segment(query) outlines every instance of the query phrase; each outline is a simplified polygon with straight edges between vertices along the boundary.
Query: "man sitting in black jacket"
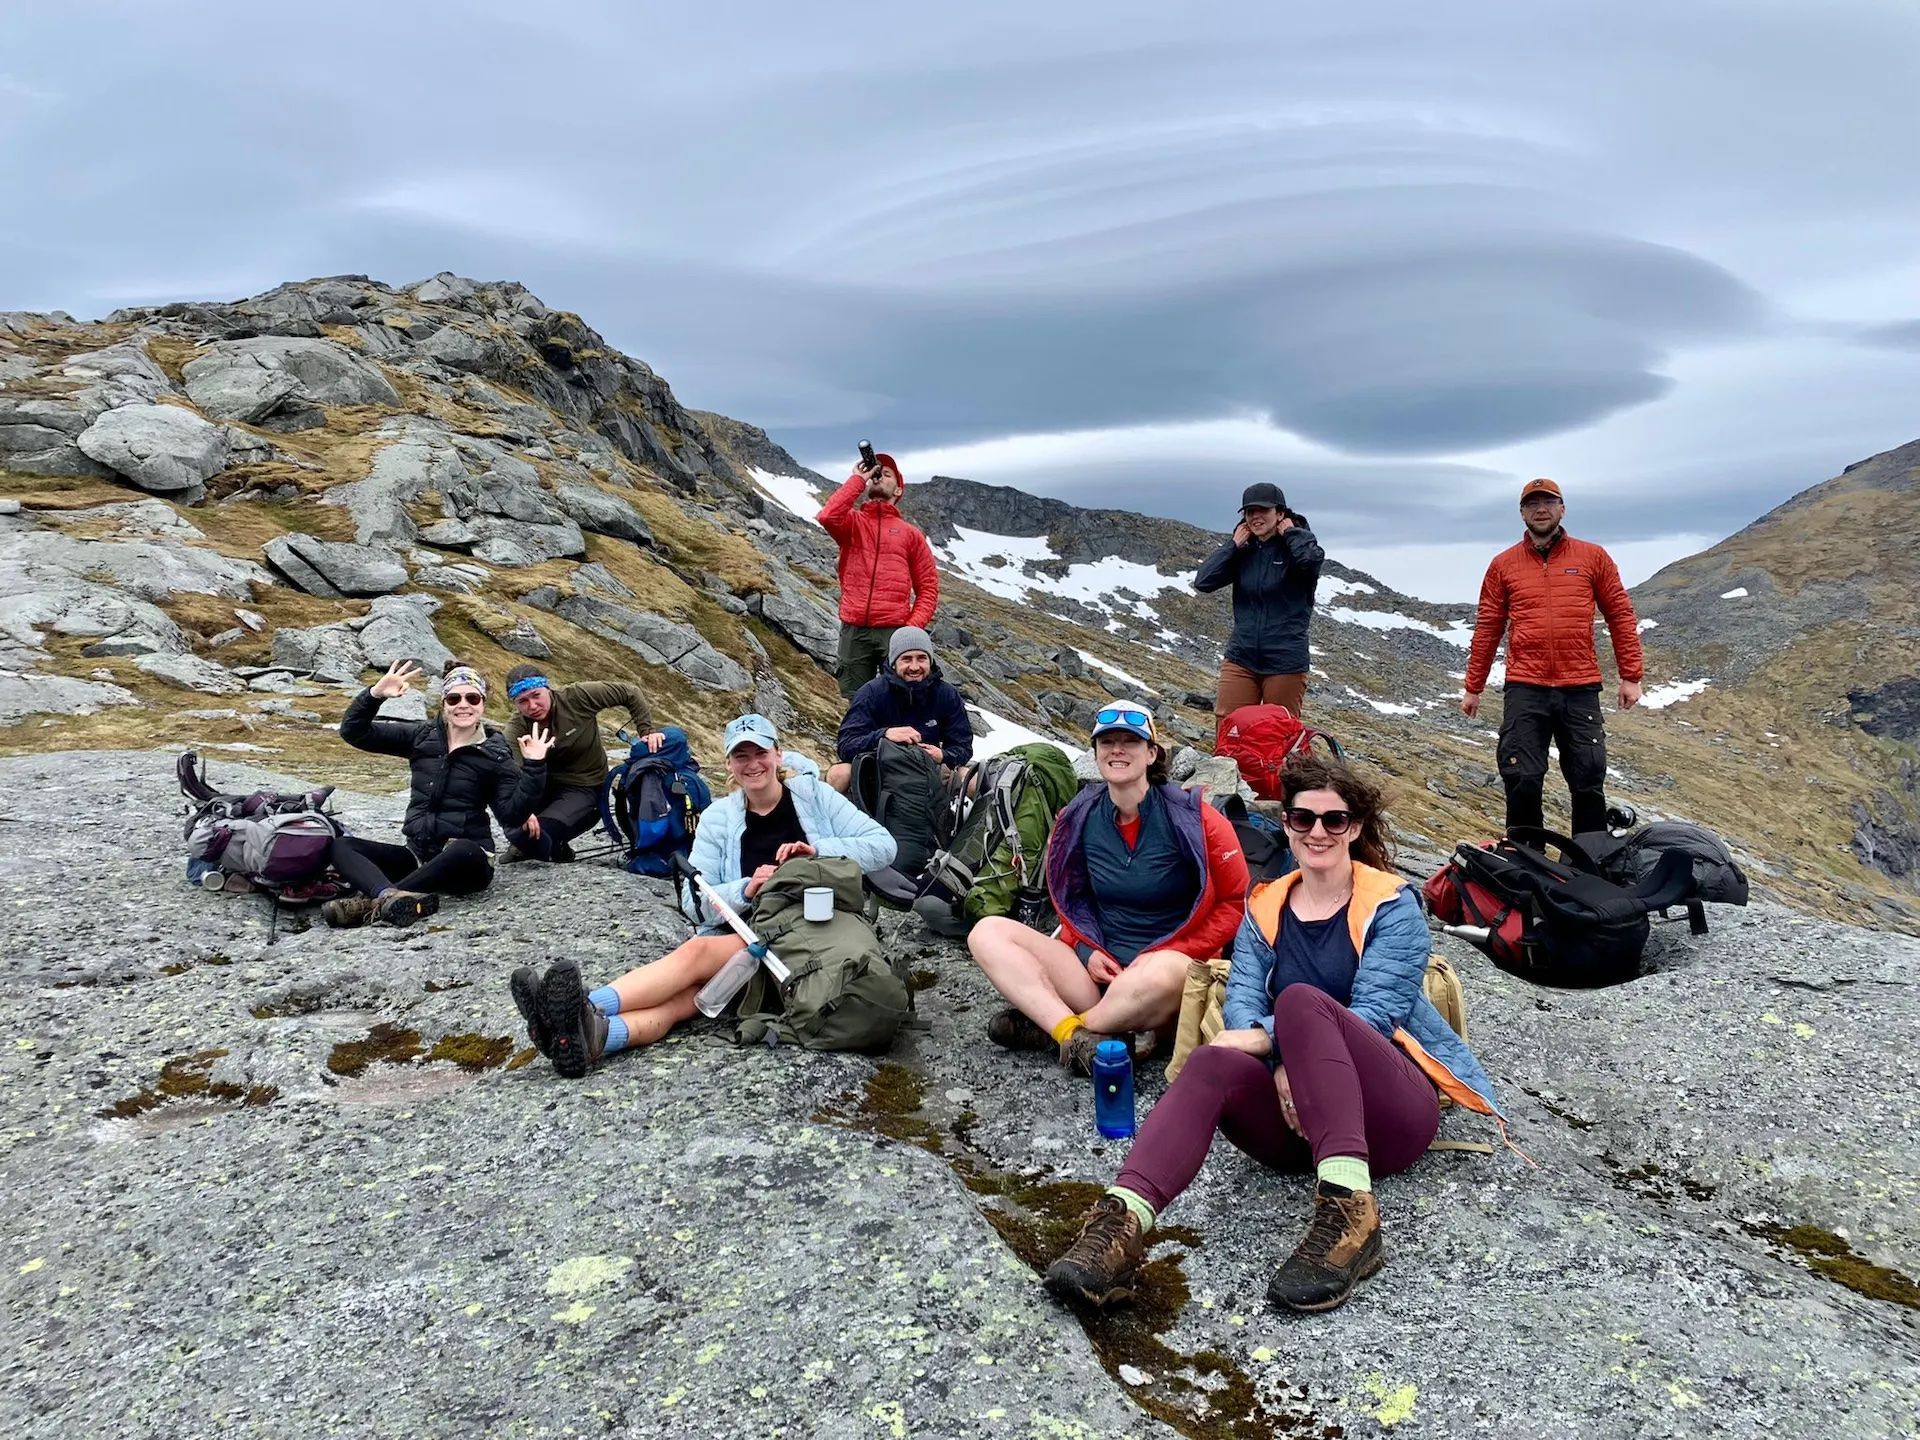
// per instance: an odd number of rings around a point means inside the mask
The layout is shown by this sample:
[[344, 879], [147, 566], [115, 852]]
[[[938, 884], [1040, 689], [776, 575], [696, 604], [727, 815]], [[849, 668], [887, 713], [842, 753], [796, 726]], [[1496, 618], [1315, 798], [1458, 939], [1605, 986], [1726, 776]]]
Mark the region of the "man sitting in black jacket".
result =
[[882, 738], [920, 746], [948, 769], [964, 765], [973, 755], [973, 733], [960, 692], [944, 680], [934, 659], [932, 640], [922, 628], [904, 625], [893, 632], [889, 646], [887, 671], [864, 684], [854, 696], [838, 731], [836, 748], [841, 762], [830, 767], [825, 778], [843, 794], [850, 787], [853, 759], [876, 748]]

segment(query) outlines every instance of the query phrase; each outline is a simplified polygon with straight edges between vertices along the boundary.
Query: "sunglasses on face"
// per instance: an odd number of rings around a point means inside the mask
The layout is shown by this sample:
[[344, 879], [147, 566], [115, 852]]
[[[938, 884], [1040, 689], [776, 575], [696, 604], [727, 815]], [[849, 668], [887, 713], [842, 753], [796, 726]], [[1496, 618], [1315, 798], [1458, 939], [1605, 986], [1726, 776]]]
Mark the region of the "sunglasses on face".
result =
[[1129, 725], [1151, 728], [1151, 717], [1145, 712], [1137, 709], [1107, 708], [1098, 712], [1095, 718], [1096, 726]]
[[444, 696], [446, 703], [454, 705], [471, 706], [479, 706], [484, 704], [485, 696], [477, 692], [450, 692]]
[[1287, 828], [1294, 833], [1304, 836], [1311, 833], [1317, 821], [1329, 837], [1337, 837], [1346, 833], [1352, 824], [1353, 817], [1349, 811], [1337, 810], [1318, 812], [1302, 807], [1288, 807], [1284, 813], [1284, 822]]

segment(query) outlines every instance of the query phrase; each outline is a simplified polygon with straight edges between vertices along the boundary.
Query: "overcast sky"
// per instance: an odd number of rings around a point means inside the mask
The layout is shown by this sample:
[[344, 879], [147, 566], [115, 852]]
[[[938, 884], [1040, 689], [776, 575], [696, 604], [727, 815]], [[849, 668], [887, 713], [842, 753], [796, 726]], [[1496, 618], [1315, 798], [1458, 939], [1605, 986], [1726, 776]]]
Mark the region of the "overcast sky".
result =
[[1569, 529], [1612, 546], [1632, 580], [1725, 534], [1849, 462], [1920, 435], [1920, 7], [1905, 0], [1348, 5], [989, 4], [931, 6], [334, 3], [326, 7], [62, 1], [0, 8], [0, 307], [97, 315], [123, 304], [245, 296], [292, 278], [361, 271], [398, 285], [440, 270], [521, 281], [656, 367], [684, 402], [751, 420], [835, 479], [863, 435], [902, 458], [910, 480], [937, 472], [1224, 525], [1250, 479], [1276, 479], [1338, 557], [1431, 599], [1470, 596], [1491, 550], [1516, 538], [1519, 480], [1553, 474], [1569, 489]]

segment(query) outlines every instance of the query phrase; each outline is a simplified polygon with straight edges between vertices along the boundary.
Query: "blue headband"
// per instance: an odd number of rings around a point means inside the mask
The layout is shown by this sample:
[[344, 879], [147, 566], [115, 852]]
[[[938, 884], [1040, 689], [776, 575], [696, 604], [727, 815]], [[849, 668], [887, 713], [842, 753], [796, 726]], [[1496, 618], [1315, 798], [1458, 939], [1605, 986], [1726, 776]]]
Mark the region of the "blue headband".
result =
[[550, 688], [548, 679], [543, 676], [531, 676], [518, 680], [509, 686], [508, 693], [510, 699], [517, 699], [535, 689]]

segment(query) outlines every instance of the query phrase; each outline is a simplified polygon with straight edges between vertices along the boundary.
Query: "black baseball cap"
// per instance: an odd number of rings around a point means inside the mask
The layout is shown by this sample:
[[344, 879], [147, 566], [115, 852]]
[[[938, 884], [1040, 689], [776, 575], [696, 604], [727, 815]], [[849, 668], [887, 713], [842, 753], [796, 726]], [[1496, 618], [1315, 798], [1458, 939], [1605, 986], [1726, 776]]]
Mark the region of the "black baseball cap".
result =
[[1241, 509], [1270, 507], [1281, 510], [1287, 509], [1284, 494], [1279, 487], [1270, 482], [1258, 482], [1245, 488], [1240, 504]]

